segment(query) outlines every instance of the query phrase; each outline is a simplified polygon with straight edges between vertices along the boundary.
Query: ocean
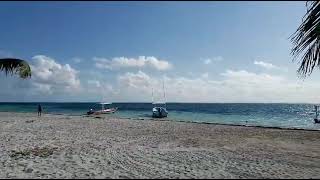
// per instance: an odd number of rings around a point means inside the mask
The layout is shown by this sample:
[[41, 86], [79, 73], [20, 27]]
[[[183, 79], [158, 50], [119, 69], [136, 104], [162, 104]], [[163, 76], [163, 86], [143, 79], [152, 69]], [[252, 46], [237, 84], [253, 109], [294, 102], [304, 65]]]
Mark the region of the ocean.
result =
[[[173, 121], [179, 121], [203, 123], [213, 123], [226, 124], [243, 125], [256, 126], [305, 129], [320, 130], [320, 124], [314, 124], [313, 119], [315, 115], [313, 104], [283, 104], [277, 103], [273, 104], [267, 103], [167, 103], [167, 109], [169, 113], [166, 119]], [[43, 113], [77, 115], [84, 115], [90, 108], [97, 109], [101, 108], [99, 104], [93, 103], [45, 103], [41, 102], [43, 109]], [[110, 116], [121, 117], [119, 118], [141, 119], [150, 120], [152, 112], [151, 112], [153, 105], [150, 103], [113, 103], [113, 105], [119, 108], [118, 111]], [[0, 103], [0, 111], [13, 112], [37, 112], [37, 105], [40, 103]]]

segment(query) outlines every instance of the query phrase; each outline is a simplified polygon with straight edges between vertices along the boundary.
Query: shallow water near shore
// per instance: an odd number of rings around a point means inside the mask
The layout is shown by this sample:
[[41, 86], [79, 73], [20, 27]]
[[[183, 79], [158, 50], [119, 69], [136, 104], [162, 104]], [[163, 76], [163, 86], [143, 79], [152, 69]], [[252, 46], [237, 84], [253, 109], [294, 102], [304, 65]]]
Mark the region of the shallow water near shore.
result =
[[[314, 109], [313, 104], [285, 104], [253, 103], [168, 103], [167, 108], [169, 112], [169, 116], [165, 120], [205, 123], [214, 123], [239, 125], [260, 126], [269, 127], [292, 128], [310, 129], [315, 130], [320, 130], [320, 125], [313, 122], [314, 114]], [[99, 109], [99, 105], [95, 103], [40, 103], [43, 107], [45, 113], [56, 114], [79, 115], [85, 114], [90, 108]], [[116, 113], [108, 116], [114, 117], [136, 119], [134, 118], [145, 119], [150, 119], [151, 115], [152, 103], [114, 103], [113, 105], [118, 107], [119, 109]], [[0, 111], [19, 112], [35, 112], [38, 103], [0, 103]]]

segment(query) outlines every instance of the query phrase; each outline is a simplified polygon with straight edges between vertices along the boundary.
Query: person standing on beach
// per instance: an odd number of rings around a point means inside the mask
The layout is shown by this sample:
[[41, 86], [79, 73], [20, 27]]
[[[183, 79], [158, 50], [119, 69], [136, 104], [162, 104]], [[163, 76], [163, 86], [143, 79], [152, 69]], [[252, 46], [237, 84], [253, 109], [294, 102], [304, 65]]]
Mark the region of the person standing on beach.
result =
[[41, 116], [42, 108], [40, 104], [38, 104], [38, 116]]

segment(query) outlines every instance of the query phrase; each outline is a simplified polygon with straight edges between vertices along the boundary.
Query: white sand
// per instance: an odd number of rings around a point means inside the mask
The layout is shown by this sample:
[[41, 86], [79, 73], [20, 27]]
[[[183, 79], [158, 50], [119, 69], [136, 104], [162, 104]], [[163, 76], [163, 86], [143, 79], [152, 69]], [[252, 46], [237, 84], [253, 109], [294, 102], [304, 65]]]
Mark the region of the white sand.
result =
[[[39, 119], [35, 113], [12, 113], [0, 112], [0, 178], [320, 178], [320, 131], [287, 130], [247, 127], [202, 124], [160, 121], [116, 119], [112, 118], [96, 119], [98, 118], [46, 114]], [[45, 148], [42, 153], [34, 148], [37, 148]], [[18, 152], [28, 152], [19, 156]]]

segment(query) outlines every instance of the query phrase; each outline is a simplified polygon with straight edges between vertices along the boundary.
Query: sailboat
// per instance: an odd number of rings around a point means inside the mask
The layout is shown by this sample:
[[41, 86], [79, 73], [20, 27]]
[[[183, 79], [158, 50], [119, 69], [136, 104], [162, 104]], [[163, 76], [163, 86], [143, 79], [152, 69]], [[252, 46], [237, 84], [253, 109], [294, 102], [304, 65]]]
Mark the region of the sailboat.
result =
[[154, 102], [153, 92], [153, 88], [152, 91], [152, 99], [153, 103], [152, 103], [154, 107], [153, 106], [152, 113], [152, 117], [157, 118], [162, 118], [167, 117], [168, 113], [167, 109], [166, 108], [165, 96], [164, 85], [164, 81], [163, 83], [163, 89], [164, 101], [163, 102], [159, 101], [160, 102]]

